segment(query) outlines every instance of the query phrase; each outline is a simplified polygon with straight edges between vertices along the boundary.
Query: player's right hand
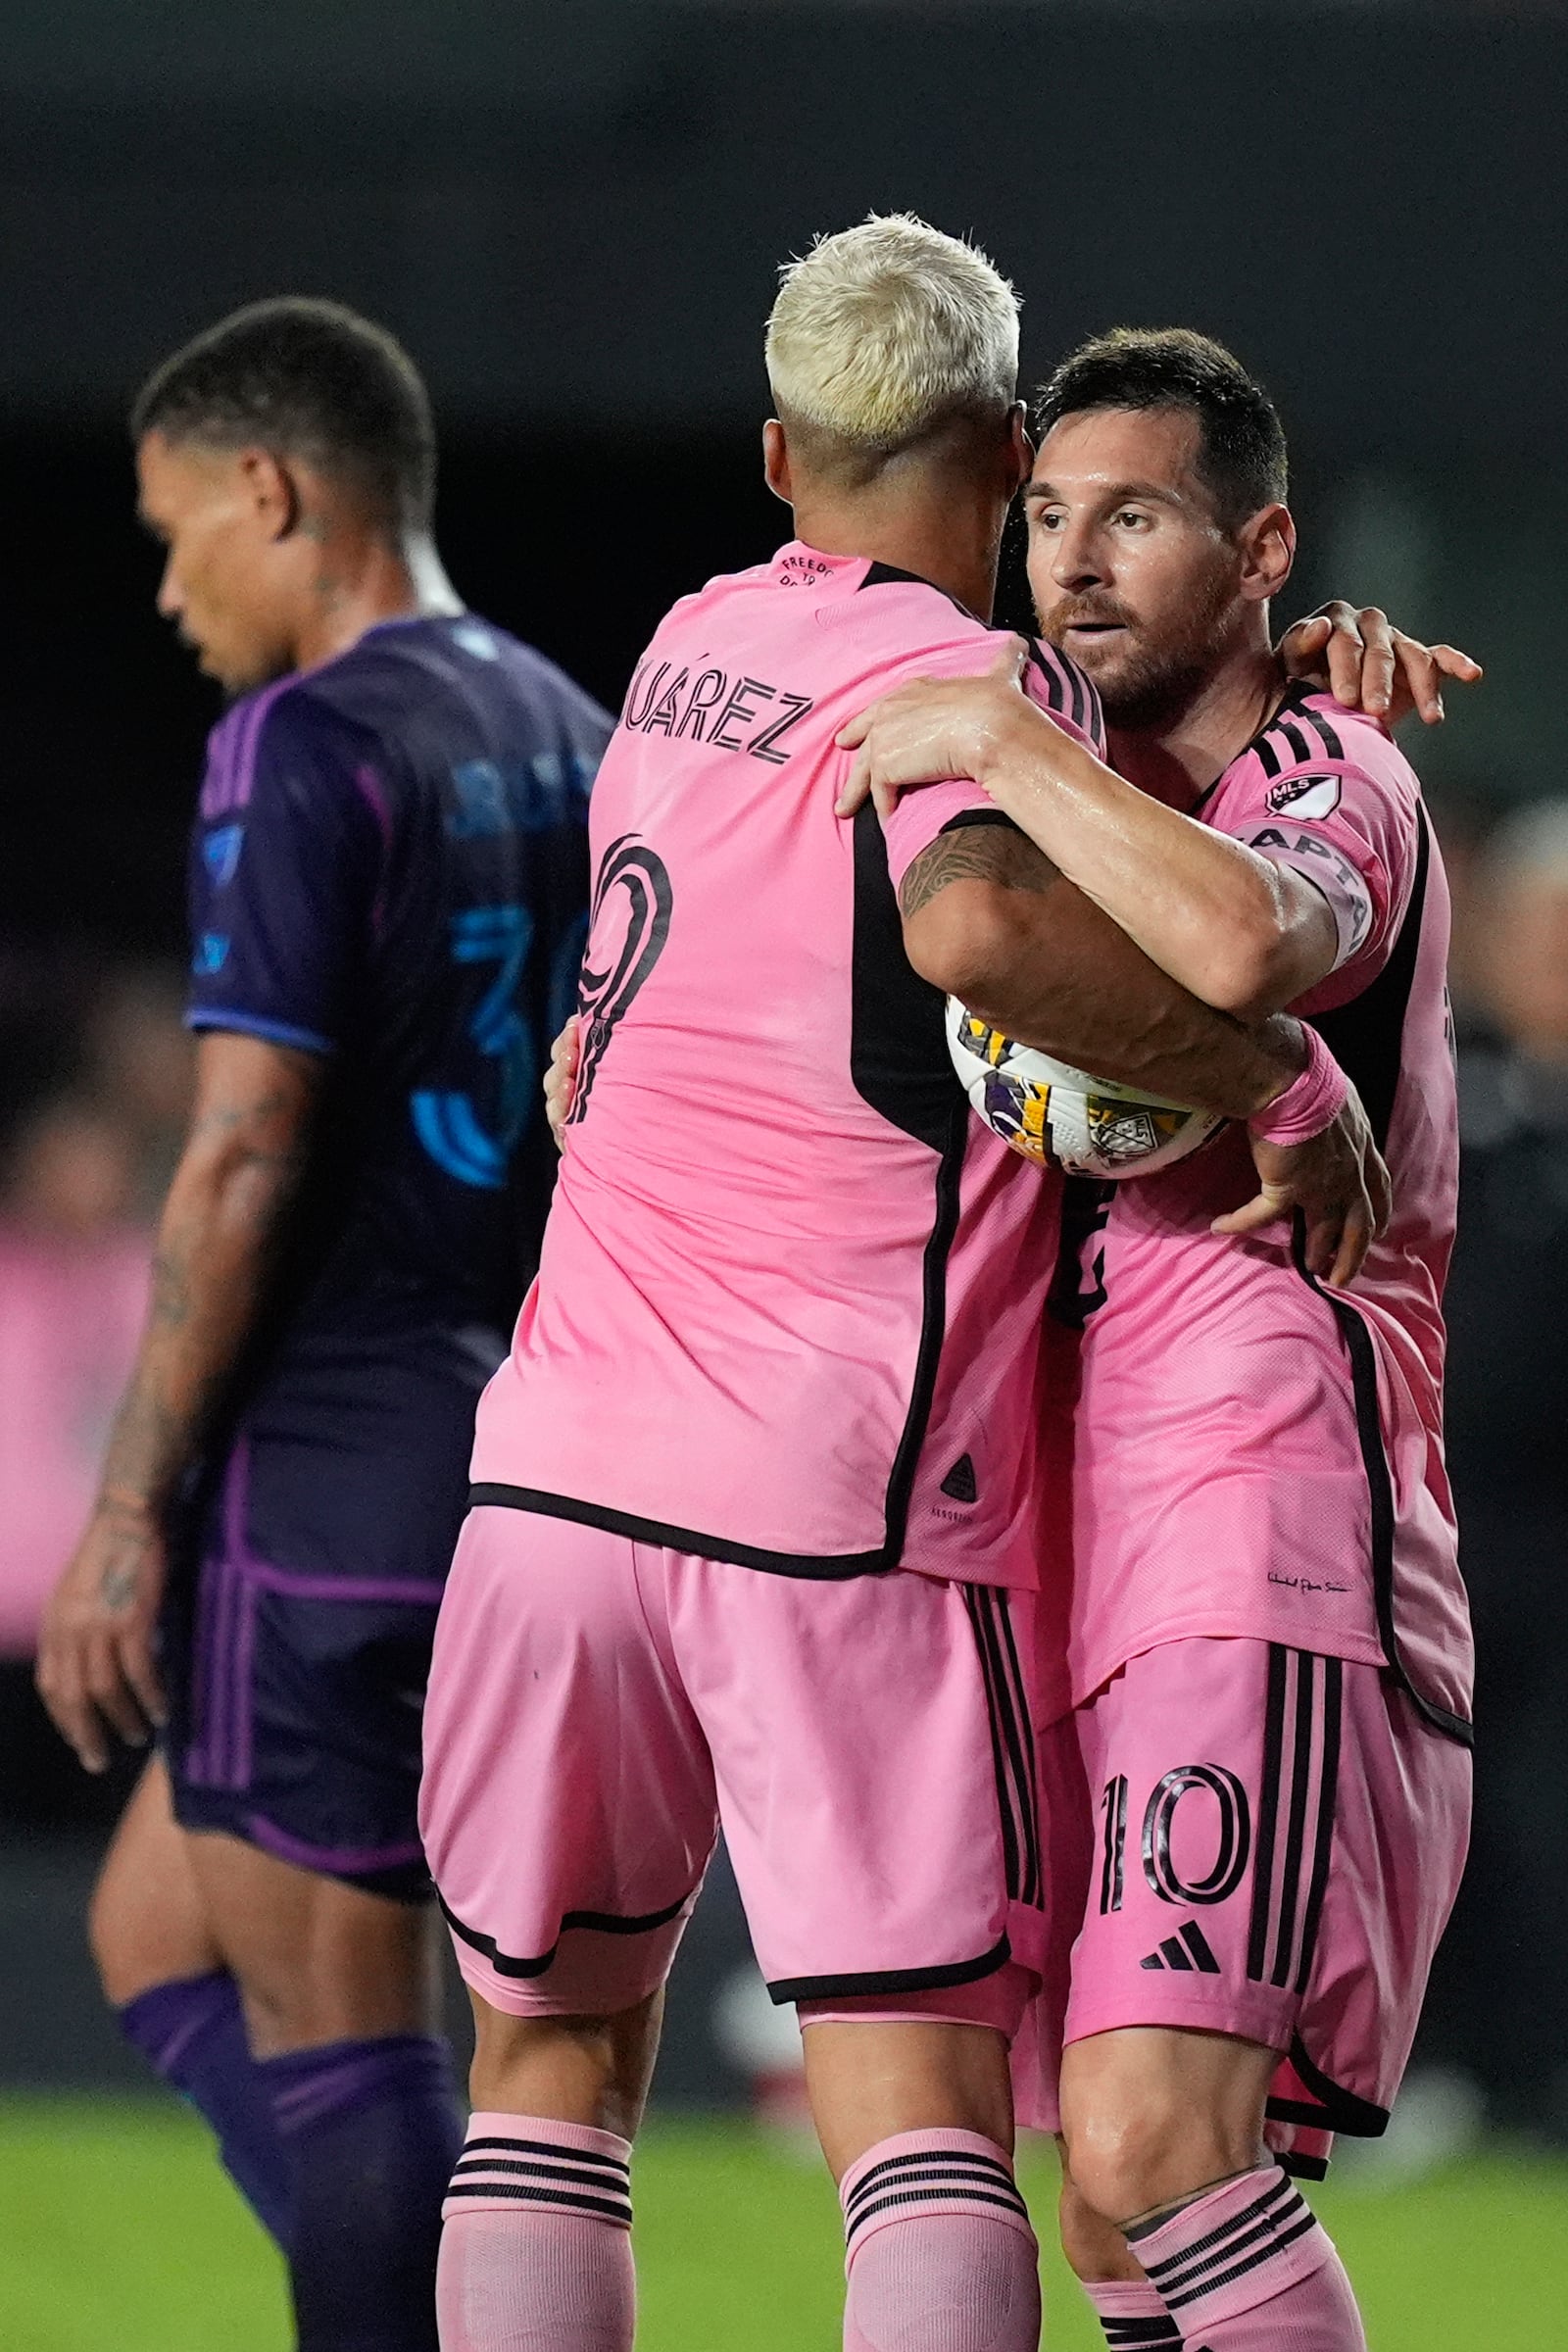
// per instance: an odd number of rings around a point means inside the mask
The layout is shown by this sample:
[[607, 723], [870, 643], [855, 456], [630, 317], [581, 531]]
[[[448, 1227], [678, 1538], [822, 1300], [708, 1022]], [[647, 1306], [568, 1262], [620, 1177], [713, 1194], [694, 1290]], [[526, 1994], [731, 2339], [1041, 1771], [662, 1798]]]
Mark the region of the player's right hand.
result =
[[165, 1720], [164, 1695], [154, 1657], [154, 1640], [166, 1574], [165, 1543], [155, 1512], [132, 1497], [102, 1497], [77, 1550], [54, 1591], [44, 1615], [35, 1678], [38, 1690], [53, 1721], [88, 1772], [100, 1773], [108, 1768], [112, 1735], [139, 1748]]
[[1250, 1145], [1259, 1179], [1258, 1195], [1241, 1208], [1212, 1222], [1214, 1234], [1245, 1235], [1300, 1212], [1303, 1222], [1305, 1270], [1332, 1288], [1341, 1289], [1352, 1282], [1374, 1241], [1387, 1229], [1393, 1207], [1389, 1172], [1376, 1144], [1358, 1095], [1352, 1085], [1335, 1120], [1315, 1138], [1284, 1146], [1251, 1134]]
[[569, 1017], [552, 1045], [550, 1062], [543, 1081], [548, 1124], [559, 1151], [564, 1152], [566, 1146], [565, 1127], [574, 1098], [579, 1059], [579, 1022], [577, 1014]]

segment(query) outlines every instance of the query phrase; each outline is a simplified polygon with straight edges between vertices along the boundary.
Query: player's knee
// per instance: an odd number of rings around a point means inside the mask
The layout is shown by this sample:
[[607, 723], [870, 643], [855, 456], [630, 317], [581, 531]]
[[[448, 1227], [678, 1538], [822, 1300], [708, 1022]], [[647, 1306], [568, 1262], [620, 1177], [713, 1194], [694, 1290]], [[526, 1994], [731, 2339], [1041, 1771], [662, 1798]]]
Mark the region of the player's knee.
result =
[[1135, 2278], [1141, 2274], [1119, 2230], [1092, 2206], [1070, 2178], [1064, 2178], [1059, 2202], [1059, 2236], [1064, 2255], [1078, 2279], [1091, 2282]]
[[1250, 2147], [1234, 2145], [1218, 2118], [1152, 2096], [1146, 2101], [1107, 2106], [1077, 2125], [1068, 2134], [1068, 2156], [1073, 2183], [1092, 2213], [1116, 2226], [1191, 2194], [1255, 2161]]

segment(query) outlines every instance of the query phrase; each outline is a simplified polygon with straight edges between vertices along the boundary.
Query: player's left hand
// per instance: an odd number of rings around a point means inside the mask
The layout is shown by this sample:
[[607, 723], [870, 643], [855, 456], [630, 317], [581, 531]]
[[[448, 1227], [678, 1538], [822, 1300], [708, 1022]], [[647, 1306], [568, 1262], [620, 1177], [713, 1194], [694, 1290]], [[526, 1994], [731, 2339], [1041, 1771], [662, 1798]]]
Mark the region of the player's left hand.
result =
[[1379, 608], [1355, 609], [1343, 600], [1332, 600], [1313, 614], [1294, 624], [1281, 641], [1277, 654], [1287, 678], [1308, 678], [1330, 692], [1343, 707], [1395, 725], [1415, 710], [1427, 725], [1441, 723], [1446, 716], [1442, 690], [1445, 677], [1469, 686], [1483, 679], [1482, 665], [1447, 643], [1429, 647], [1395, 627]]
[[1317, 1136], [1289, 1146], [1270, 1142], [1253, 1133], [1249, 1137], [1259, 1181], [1258, 1193], [1239, 1209], [1213, 1220], [1210, 1230], [1218, 1235], [1244, 1236], [1300, 1212], [1304, 1230], [1304, 1262], [1308, 1272], [1334, 1289], [1346, 1288], [1356, 1276], [1374, 1241], [1387, 1230], [1393, 1206], [1392, 1182], [1354, 1086], [1335, 1119]]
[[136, 1747], [146, 1746], [151, 1731], [165, 1721], [164, 1696], [154, 1657], [154, 1640], [166, 1574], [165, 1544], [155, 1513], [131, 1497], [102, 1497], [86, 1532], [47, 1604], [39, 1643], [35, 1684], [51, 1717], [87, 1771], [97, 1774], [108, 1769], [112, 1735]]
[[1022, 712], [1032, 709], [1020, 687], [1029, 650], [1019, 638], [1008, 637], [991, 670], [973, 677], [919, 679], [895, 689], [862, 710], [836, 734], [836, 745], [857, 755], [834, 808], [840, 818], [853, 817], [869, 798], [885, 821], [905, 789], [956, 778], [980, 781], [998, 747]]
[[580, 1054], [580, 1027], [578, 1015], [569, 1016], [552, 1046], [550, 1062], [543, 1080], [548, 1124], [558, 1150], [564, 1153], [567, 1147], [566, 1126], [574, 1097]]

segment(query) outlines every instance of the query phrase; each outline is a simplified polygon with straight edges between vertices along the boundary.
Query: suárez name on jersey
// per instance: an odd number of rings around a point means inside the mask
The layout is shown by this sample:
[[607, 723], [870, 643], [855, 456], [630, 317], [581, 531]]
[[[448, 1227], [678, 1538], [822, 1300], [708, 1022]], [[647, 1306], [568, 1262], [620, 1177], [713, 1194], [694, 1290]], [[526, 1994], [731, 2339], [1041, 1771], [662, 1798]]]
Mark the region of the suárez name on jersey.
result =
[[770, 763], [784, 764], [793, 749], [783, 741], [812, 709], [812, 698], [787, 692], [750, 675], [734, 675], [718, 667], [673, 669], [668, 661], [654, 665], [650, 658], [640, 664], [630, 683], [620, 721], [628, 729], [694, 741], [724, 751], [744, 753]]

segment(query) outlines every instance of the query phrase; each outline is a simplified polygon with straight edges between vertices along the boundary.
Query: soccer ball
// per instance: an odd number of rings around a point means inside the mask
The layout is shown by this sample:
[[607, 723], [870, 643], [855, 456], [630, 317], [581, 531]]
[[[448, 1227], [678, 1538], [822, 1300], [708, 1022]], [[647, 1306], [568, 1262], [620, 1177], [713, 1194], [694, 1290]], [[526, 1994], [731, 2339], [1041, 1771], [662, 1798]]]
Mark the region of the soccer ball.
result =
[[977, 1116], [1012, 1149], [1039, 1163], [1054, 1165], [1070, 1174], [1116, 1180], [1151, 1174], [1191, 1154], [1224, 1123], [1220, 1115], [1157, 1100], [1118, 1083], [1102, 1080], [1002, 1035], [950, 997], [947, 1009], [947, 1030], [952, 1060]]

